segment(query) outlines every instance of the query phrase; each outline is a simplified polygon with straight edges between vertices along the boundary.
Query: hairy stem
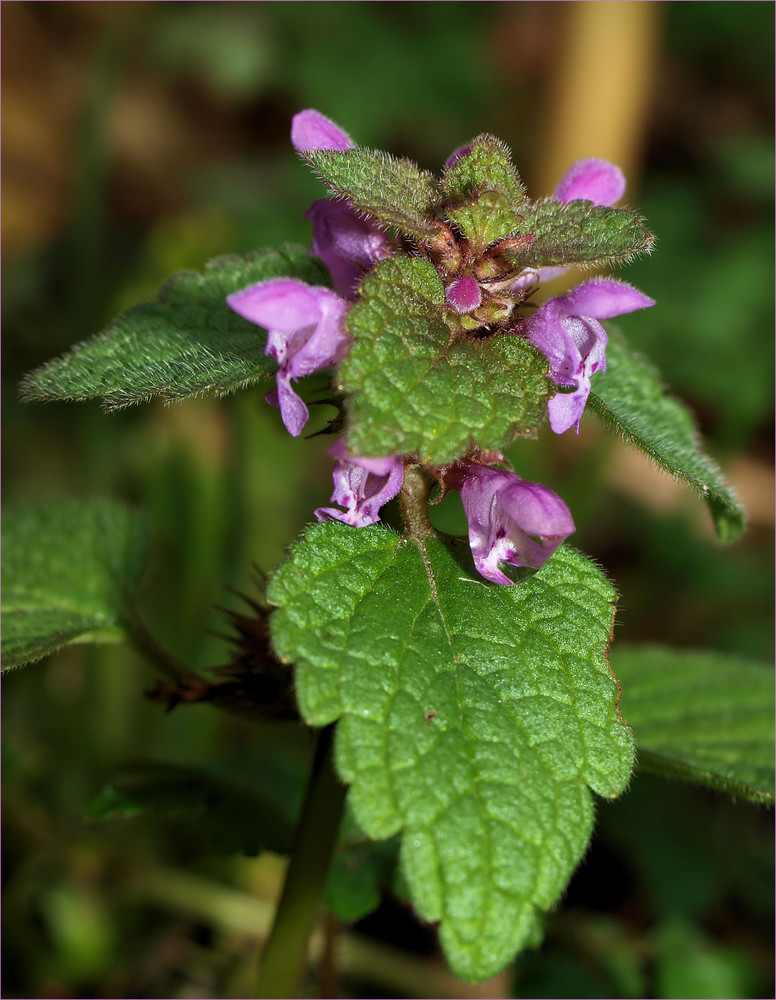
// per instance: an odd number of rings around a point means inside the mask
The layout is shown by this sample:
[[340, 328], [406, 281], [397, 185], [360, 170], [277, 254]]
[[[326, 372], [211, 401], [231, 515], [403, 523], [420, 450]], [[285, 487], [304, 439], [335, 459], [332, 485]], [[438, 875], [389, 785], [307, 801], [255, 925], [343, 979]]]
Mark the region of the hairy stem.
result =
[[200, 677], [183, 665], [161, 648], [140, 619], [134, 615], [127, 617], [124, 622], [130, 640], [130, 644], [162, 674], [177, 684], [181, 684], [185, 682], [195, 682], [204, 683]]
[[434, 480], [428, 471], [419, 465], [412, 465], [405, 468], [403, 485], [399, 494], [399, 502], [406, 535], [420, 543], [429, 536], [436, 533], [428, 518], [428, 504], [429, 496]]
[[258, 998], [298, 998], [306, 962], [309, 938], [319, 906], [335, 845], [344, 806], [346, 787], [340, 783], [334, 771], [332, 759], [333, 725], [319, 732], [312, 768], [294, 840], [289, 867], [271, 931], [262, 957], [257, 994]]

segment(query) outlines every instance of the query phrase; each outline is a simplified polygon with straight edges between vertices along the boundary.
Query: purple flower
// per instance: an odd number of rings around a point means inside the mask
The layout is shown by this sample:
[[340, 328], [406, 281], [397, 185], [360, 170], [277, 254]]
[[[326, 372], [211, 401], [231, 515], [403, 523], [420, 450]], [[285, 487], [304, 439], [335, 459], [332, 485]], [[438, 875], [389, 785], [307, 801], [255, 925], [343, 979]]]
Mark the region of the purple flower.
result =
[[[587, 200], [596, 205], [610, 207], [623, 196], [626, 186], [626, 180], [621, 170], [617, 166], [601, 159], [591, 158], [575, 162], [568, 170], [557, 186], [552, 197], [564, 204], [574, 200]], [[546, 267], [528, 270], [515, 281], [511, 287], [512, 293], [516, 295], [540, 281], [547, 281], [564, 273], [569, 269], [568, 265], [560, 267]]]
[[468, 521], [470, 547], [477, 571], [489, 581], [503, 585], [514, 583], [499, 569], [499, 562], [518, 567], [540, 568], [560, 545], [575, 529], [572, 517], [565, 503], [553, 492], [540, 484], [528, 482], [511, 472], [467, 461], [455, 463], [444, 478], [448, 485], [459, 489]]
[[347, 352], [350, 340], [342, 325], [349, 304], [328, 288], [312, 286], [293, 278], [278, 278], [258, 283], [227, 297], [227, 303], [237, 314], [269, 330], [265, 352], [278, 362], [277, 388], [267, 394], [267, 401], [280, 408], [284, 425], [294, 437], [300, 434], [309, 416], [308, 408], [291, 387], [290, 381], [317, 371], [341, 360]]
[[363, 274], [372, 268], [376, 262], [390, 255], [393, 248], [388, 238], [376, 222], [357, 213], [348, 200], [336, 201], [322, 199], [314, 202], [306, 214], [313, 224], [312, 253], [322, 259], [330, 271], [335, 289], [342, 296], [352, 299]]
[[446, 289], [445, 300], [459, 313], [467, 313], [479, 307], [482, 300], [480, 285], [472, 276], [463, 276], [454, 280]]
[[336, 520], [358, 528], [378, 522], [380, 508], [398, 494], [403, 481], [403, 461], [397, 456], [382, 458], [354, 457], [347, 454], [344, 438], [339, 438], [327, 452], [337, 459], [333, 472], [334, 489], [330, 501], [346, 508], [344, 512], [334, 508], [318, 508], [313, 512], [319, 521]]
[[605, 371], [605, 350], [608, 336], [599, 321], [654, 305], [654, 301], [626, 283], [607, 279], [594, 279], [580, 285], [566, 295], [548, 300], [531, 316], [521, 321], [513, 330], [539, 349], [549, 360], [551, 377], [559, 387], [574, 389], [569, 393], [558, 393], [548, 400], [548, 411], [552, 430], [559, 435], [575, 425], [578, 434], [580, 419], [590, 391], [590, 378], [597, 371]]
[[601, 159], [592, 158], [575, 162], [568, 170], [556, 188], [553, 197], [565, 204], [573, 200], [588, 200], [599, 206], [611, 206], [623, 196], [626, 186], [626, 180], [621, 170], [613, 164]]
[[309, 150], [329, 150], [342, 152], [355, 146], [349, 136], [331, 120], [314, 109], [307, 109], [296, 114], [292, 120], [291, 137], [292, 143], [297, 152], [302, 153]]
[[[313, 226], [312, 253], [322, 259], [330, 271], [335, 291], [352, 300], [361, 277], [378, 261], [388, 256], [393, 248], [391, 243], [378, 223], [365, 214], [357, 212], [348, 199], [334, 201], [322, 199], [314, 202], [306, 214]], [[311, 150], [327, 150], [342, 152], [356, 147], [349, 136], [333, 122], [314, 109], [308, 109], [293, 116], [291, 132], [292, 143], [299, 154]]]

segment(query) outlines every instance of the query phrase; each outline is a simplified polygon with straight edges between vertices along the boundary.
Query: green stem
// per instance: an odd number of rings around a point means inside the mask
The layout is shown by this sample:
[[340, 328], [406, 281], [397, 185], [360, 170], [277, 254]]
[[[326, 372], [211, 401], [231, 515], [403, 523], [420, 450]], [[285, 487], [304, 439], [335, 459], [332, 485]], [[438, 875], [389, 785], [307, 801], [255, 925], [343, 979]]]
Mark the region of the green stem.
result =
[[263, 953], [257, 992], [257, 998], [293, 998], [299, 996], [306, 963], [309, 936], [318, 911], [343, 812], [346, 789], [339, 781], [334, 771], [332, 759], [333, 725], [319, 732], [314, 759], [301, 814], [296, 831], [288, 870], [272, 928]]

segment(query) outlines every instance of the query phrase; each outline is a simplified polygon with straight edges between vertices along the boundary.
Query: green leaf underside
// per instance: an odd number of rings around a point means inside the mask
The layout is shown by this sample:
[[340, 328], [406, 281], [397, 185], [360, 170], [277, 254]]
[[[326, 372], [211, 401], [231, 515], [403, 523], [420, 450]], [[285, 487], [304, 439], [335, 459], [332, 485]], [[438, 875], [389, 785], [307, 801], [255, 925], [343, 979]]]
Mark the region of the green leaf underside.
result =
[[193, 825], [213, 852], [227, 854], [239, 851], [249, 855], [256, 855], [263, 849], [284, 853], [291, 849], [292, 825], [289, 817], [282, 813], [275, 802], [267, 800], [250, 787], [198, 769], [163, 763], [143, 763], [130, 766], [108, 783], [86, 809], [88, 817], [94, 820], [130, 818], [149, 813], [183, 821]]
[[716, 464], [700, 450], [697, 432], [691, 416], [681, 403], [666, 395], [655, 371], [649, 362], [630, 350], [620, 337], [610, 336], [606, 354], [607, 368], [605, 375], [595, 377], [589, 400], [592, 409], [604, 423], [619, 433], [624, 439], [644, 452], [668, 473], [692, 486], [706, 502], [714, 522], [718, 539], [724, 543], [733, 542], [746, 527], [746, 516], [743, 507]]
[[395, 257], [380, 264], [361, 284], [359, 301], [350, 309], [346, 325], [355, 340], [338, 373], [343, 390], [350, 393], [347, 443], [352, 455], [418, 454], [421, 461], [442, 465], [463, 455], [472, 443], [485, 450], [502, 450], [518, 436], [533, 436], [546, 418], [545, 401], [553, 388], [545, 376], [548, 366], [545, 358], [519, 337], [501, 334], [484, 340], [454, 337], [442, 317], [443, 287], [431, 263], [419, 258]]
[[638, 762], [643, 769], [701, 784], [758, 802], [774, 802], [774, 676], [771, 666], [713, 652], [687, 652], [658, 647], [632, 648], [616, 646], [611, 661], [623, 688], [622, 710], [635, 732]]
[[423, 239], [434, 234], [439, 228], [432, 216], [433, 208], [439, 197], [437, 182], [431, 173], [421, 170], [409, 160], [394, 157], [387, 153], [360, 148], [354, 148], [341, 152], [326, 150], [312, 150], [304, 152], [303, 157], [334, 193], [346, 197], [359, 209], [370, 214], [385, 226], [394, 226], [404, 233]]
[[428, 539], [423, 551], [382, 526], [357, 529], [329, 522], [311, 527], [270, 583], [269, 599], [278, 609], [271, 618], [273, 643], [281, 658], [297, 663], [297, 689], [302, 715], [318, 727], [339, 719], [336, 748], [338, 772], [351, 786], [349, 802], [360, 827], [372, 838], [387, 838], [403, 829], [401, 864], [416, 907], [424, 919], [441, 922], [441, 941], [455, 973], [470, 980], [495, 975], [536, 932], [539, 912], [554, 904], [587, 846], [594, 818], [588, 785], [603, 796], [615, 796], [623, 789], [632, 768], [632, 735], [616, 713], [617, 687], [605, 658], [613, 621], [615, 592], [597, 568], [577, 552], [562, 547], [538, 573], [517, 587], [487, 585], [473, 570], [467, 543]]
[[123, 637], [122, 616], [144, 565], [147, 547], [145, 522], [137, 513], [114, 503], [69, 501], [6, 511], [2, 527], [2, 670], [29, 663], [73, 642], [116, 641]]
[[442, 182], [442, 191], [446, 203], [467, 201], [474, 194], [489, 189], [502, 193], [516, 210], [526, 202], [526, 193], [505, 144], [495, 137], [485, 134], [473, 140], [469, 152], [462, 155], [445, 171]]
[[277, 366], [264, 355], [266, 336], [262, 329], [238, 316], [226, 303], [226, 296], [255, 283], [277, 277], [295, 277], [313, 284], [331, 284], [327, 270], [303, 248], [290, 247], [277, 251], [262, 251], [245, 257], [229, 256], [210, 261], [202, 272], [180, 272], [162, 287], [157, 300], [134, 307], [117, 318], [102, 332], [27, 375], [21, 383], [22, 397], [37, 401], [103, 399], [105, 409], [117, 409], [158, 397], [169, 401], [209, 394], [224, 395], [269, 378]]
[[523, 218], [520, 229], [521, 234], [535, 234], [531, 246], [511, 254], [517, 263], [525, 267], [579, 263], [593, 264], [612, 260], [626, 261], [634, 255], [649, 251], [655, 239], [638, 214], [629, 210], [593, 205], [590, 201], [576, 200], [565, 204], [555, 199], [549, 198], [527, 204], [520, 210]]

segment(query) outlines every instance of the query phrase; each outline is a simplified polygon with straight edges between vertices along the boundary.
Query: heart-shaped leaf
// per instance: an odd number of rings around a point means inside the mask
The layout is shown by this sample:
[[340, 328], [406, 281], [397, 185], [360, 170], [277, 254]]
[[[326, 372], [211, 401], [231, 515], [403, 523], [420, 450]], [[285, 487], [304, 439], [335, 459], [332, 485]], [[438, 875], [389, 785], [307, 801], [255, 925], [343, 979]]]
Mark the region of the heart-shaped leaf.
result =
[[356, 207], [371, 215], [384, 225], [396, 227], [405, 234], [423, 239], [434, 235], [440, 226], [433, 218], [433, 208], [439, 197], [437, 183], [432, 174], [421, 170], [412, 162], [386, 153], [359, 148], [353, 148], [340, 152], [325, 150], [309, 150], [302, 155], [335, 195], [346, 196]]
[[373, 838], [387, 838], [402, 830], [401, 864], [415, 905], [424, 919], [441, 922], [441, 941], [455, 972], [467, 979], [484, 979], [494, 974], [536, 935], [539, 913], [555, 903], [589, 842], [594, 818], [589, 786], [604, 796], [616, 796], [626, 784], [633, 761], [632, 735], [617, 712], [618, 688], [606, 658], [614, 611], [614, 591], [599, 570], [582, 555], [563, 547], [530, 579], [512, 588], [488, 584], [474, 573], [467, 545], [428, 538], [421, 546], [379, 526], [361, 529], [330, 523], [313, 526], [272, 580], [267, 597], [278, 609], [271, 618], [272, 641], [282, 659], [296, 663], [300, 710], [310, 723], [321, 726], [338, 719], [336, 757], [339, 774], [352, 785], [349, 800], [358, 824]]
[[582, 263], [593, 264], [615, 261], [626, 262], [635, 255], [648, 252], [654, 243], [654, 236], [647, 228], [643, 219], [631, 210], [595, 205], [589, 201], [575, 200], [565, 204], [552, 198], [526, 204], [521, 210], [521, 234], [534, 234], [530, 245], [509, 255], [522, 267], [535, 267]]

